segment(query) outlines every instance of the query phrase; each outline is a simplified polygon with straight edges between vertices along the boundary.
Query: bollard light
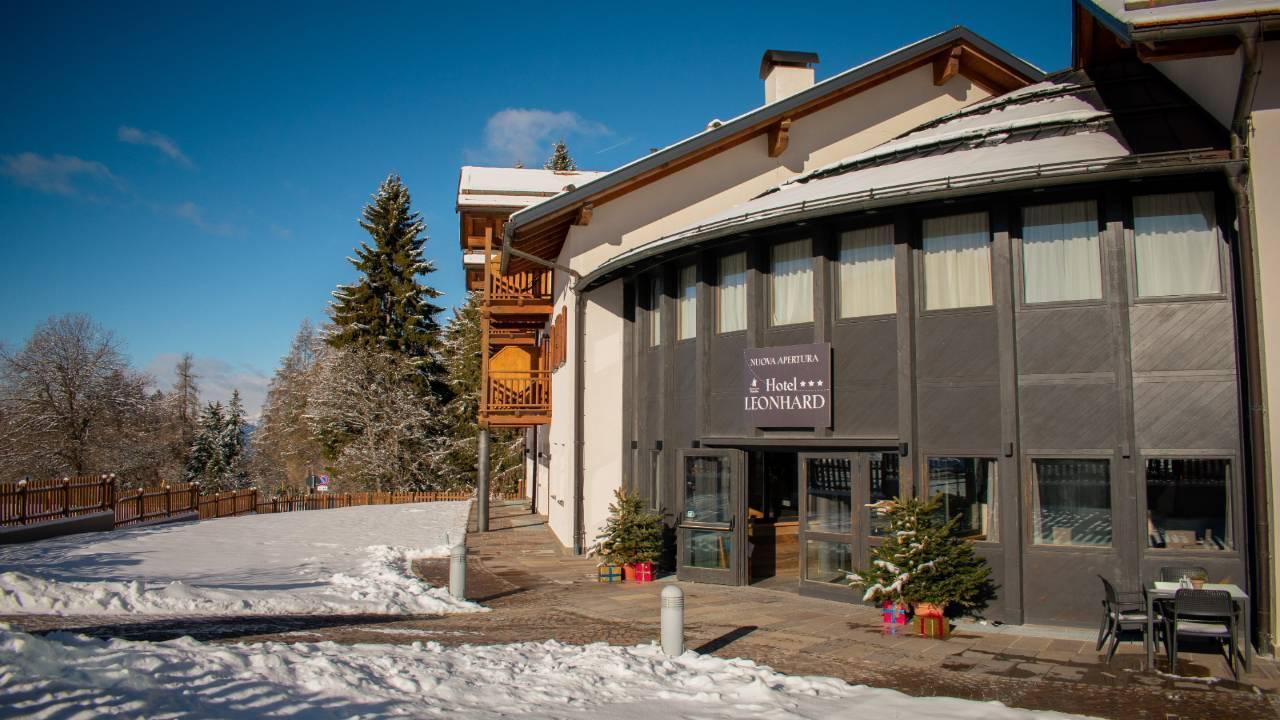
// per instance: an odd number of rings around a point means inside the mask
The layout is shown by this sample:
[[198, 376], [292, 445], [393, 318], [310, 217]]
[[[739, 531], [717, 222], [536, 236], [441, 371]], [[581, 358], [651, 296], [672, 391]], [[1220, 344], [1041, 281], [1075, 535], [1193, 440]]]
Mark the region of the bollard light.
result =
[[458, 600], [465, 600], [466, 588], [466, 565], [467, 549], [464, 542], [453, 546], [450, 552], [449, 588], [451, 596]]
[[669, 585], [661, 591], [661, 641], [663, 652], [674, 657], [684, 653], [684, 594], [681, 588], [675, 585]]

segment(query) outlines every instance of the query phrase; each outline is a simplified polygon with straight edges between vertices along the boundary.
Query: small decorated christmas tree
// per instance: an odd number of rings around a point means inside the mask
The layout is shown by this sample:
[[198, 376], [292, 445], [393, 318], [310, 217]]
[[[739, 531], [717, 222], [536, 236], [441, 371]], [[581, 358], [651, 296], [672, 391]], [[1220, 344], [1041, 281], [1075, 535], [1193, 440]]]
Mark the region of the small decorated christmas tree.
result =
[[567, 171], [575, 171], [577, 167], [575, 162], [567, 150], [567, 146], [563, 140], [558, 140], [553, 146], [552, 156], [544, 164], [544, 169], [564, 172]]
[[639, 495], [620, 488], [615, 491], [615, 501], [610, 506], [610, 515], [603, 532], [597, 539], [596, 552], [610, 565], [625, 565], [646, 562], [655, 562], [660, 558], [662, 550], [662, 519], [658, 513], [646, 508]]
[[890, 525], [889, 532], [880, 545], [873, 550], [871, 567], [850, 576], [851, 586], [865, 589], [863, 601], [885, 601], [915, 605], [924, 604], [936, 605], [945, 610], [946, 606], [973, 607], [990, 589], [990, 569], [975, 553], [971, 543], [954, 532], [959, 516], [944, 521], [940, 511], [940, 498], [936, 496], [926, 501], [918, 498], [885, 500], [870, 506], [871, 510], [887, 517]]

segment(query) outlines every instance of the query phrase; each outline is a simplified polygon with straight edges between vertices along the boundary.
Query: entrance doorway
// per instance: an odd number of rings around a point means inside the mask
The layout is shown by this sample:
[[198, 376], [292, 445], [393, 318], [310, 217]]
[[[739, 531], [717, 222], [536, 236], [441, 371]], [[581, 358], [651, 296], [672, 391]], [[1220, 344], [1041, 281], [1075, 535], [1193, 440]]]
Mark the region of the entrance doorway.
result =
[[748, 533], [749, 553], [748, 572], [750, 584], [767, 588], [797, 591], [800, 577], [799, 512], [799, 471], [796, 452], [753, 451], [749, 453], [747, 492]]

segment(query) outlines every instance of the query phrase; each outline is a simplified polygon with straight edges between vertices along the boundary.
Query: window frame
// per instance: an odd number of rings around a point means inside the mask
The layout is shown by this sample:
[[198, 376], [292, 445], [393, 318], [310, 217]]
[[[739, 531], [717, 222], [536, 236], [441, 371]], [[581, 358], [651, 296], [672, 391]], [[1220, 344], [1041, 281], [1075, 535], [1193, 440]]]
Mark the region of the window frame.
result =
[[[1056, 195], [1013, 196], [1010, 206], [1011, 263], [1014, 273], [1012, 290], [1017, 311], [1082, 307], [1105, 307], [1111, 299], [1112, 264], [1108, 262], [1108, 233], [1104, 202], [1101, 196], [1093, 191], [1082, 193], [1077, 191]], [[1094, 202], [1099, 250], [1101, 298], [1064, 301], [1028, 302], [1026, 298], [1025, 255], [1023, 249], [1025, 221], [1024, 210], [1030, 207], [1066, 204], [1075, 202]]]
[[979, 545], [1001, 545], [1000, 523], [1002, 515], [999, 493], [1003, 480], [1004, 469], [1000, 452], [970, 449], [944, 449], [925, 449], [918, 454], [916, 468], [919, 478], [914, 482], [915, 497], [927, 500], [933, 496], [929, 489], [929, 463], [931, 459], [953, 458], [983, 460], [990, 461], [996, 469], [995, 486], [988, 491], [988, 532], [986, 538], [975, 535], [966, 535], [962, 538]]
[[[1136, 476], [1138, 486], [1137, 509], [1139, 516], [1139, 548], [1144, 555], [1150, 553], [1158, 557], [1187, 555], [1209, 559], [1242, 558], [1241, 540], [1242, 524], [1245, 520], [1243, 512], [1243, 474], [1239, 455], [1236, 451], [1214, 450], [1146, 450], [1135, 454], [1135, 459], [1138, 464]], [[1231, 525], [1231, 548], [1223, 550], [1198, 548], [1159, 548], [1150, 545], [1145, 519], [1148, 508], [1148, 494], [1147, 461], [1153, 459], [1188, 460], [1224, 460], [1231, 464], [1231, 475], [1227, 487]]]
[[[1001, 212], [999, 203], [989, 200], [961, 203], [945, 202], [939, 205], [908, 207], [908, 211], [915, 210], [911, 214], [911, 236], [908, 240], [911, 249], [912, 295], [916, 317], [958, 315], [997, 312], [997, 302], [994, 264], [995, 260], [995, 237], [994, 222], [996, 213]], [[991, 285], [991, 303], [986, 305], [951, 308], [929, 309], [926, 304], [927, 291], [925, 279], [924, 220], [984, 212], [987, 216], [988, 246], [988, 280]]]
[[[1117, 461], [1112, 452], [1067, 451], [1041, 451], [1024, 453], [1022, 465], [1022, 488], [1025, 501], [1022, 515], [1024, 548], [1037, 552], [1080, 552], [1112, 554], [1119, 551], [1118, 537], [1120, 528], [1117, 523], [1118, 491], [1116, 474], [1118, 469], [1123, 472], [1124, 463]], [[1112, 536], [1110, 545], [1068, 545], [1040, 544], [1035, 542], [1035, 507], [1036, 480], [1034, 466], [1035, 460], [1075, 460], [1106, 461], [1108, 465], [1110, 505], [1112, 529]]]
[[[728, 336], [747, 332], [751, 321], [751, 296], [750, 279], [752, 258], [748, 248], [744, 247], [737, 247], [726, 252], [721, 252], [714, 255], [715, 272], [714, 295], [712, 326], [714, 336]], [[721, 316], [723, 280], [723, 268], [722, 261], [726, 258], [739, 254], [743, 256], [743, 280], [741, 285], [743, 294], [743, 325], [741, 329], [735, 330], [722, 330], [721, 325]]]
[[651, 351], [661, 348], [666, 344], [668, 334], [665, 320], [670, 313], [666, 312], [667, 288], [665, 267], [661, 266], [655, 270], [646, 274], [644, 286], [646, 299], [644, 304], [645, 314], [645, 334], [644, 341], [646, 350]]
[[[795, 328], [814, 324], [820, 317], [817, 301], [819, 275], [819, 238], [813, 232], [792, 236], [784, 236], [773, 241], [763, 248], [764, 259], [766, 270], [763, 274], [764, 306], [765, 311], [764, 326], [767, 331], [771, 331]], [[809, 246], [809, 274], [810, 278], [809, 319], [797, 322], [774, 324], [774, 251], [778, 246], [797, 242], [807, 242]]]
[[[1141, 191], [1131, 191], [1125, 195], [1122, 203], [1123, 211], [1125, 266], [1128, 300], [1131, 305], [1220, 301], [1232, 299], [1231, 256], [1232, 249], [1228, 233], [1223, 224], [1223, 217], [1234, 217], [1234, 213], [1217, 187], [1201, 178], [1184, 178], [1185, 184], [1177, 184], [1171, 181], [1145, 183]], [[1196, 193], [1207, 192], [1212, 196], [1215, 216], [1213, 226], [1218, 246], [1219, 292], [1207, 294], [1192, 294], [1146, 297], [1139, 295], [1137, 286], [1136, 217], [1134, 202], [1137, 197], [1167, 194]]]
[[[689, 342], [697, 339], [699, 331], [699, 301], [700, 270], [698, 261], [694, 259], [675, 267], [676, 290], [679, 294], [674, 297], [675, 313], [674, 323], [675, 327], [674, 336], [675, 343]], [[693, 334], [687, 337], [683, 337], [685, 293], [684, 274], [691, 271], [693, 277], [692, 288], [692, 322]]]
[[[829, 268], [827, 283], [830, 290], [827, 301], [829, 308], [828, 314], [831, 324], [881, 321], [896, 317], [898, 313], [898, 298], [900, 294], [898, 271], [898, 256], [897, 249], [900, 244], [906, 243], [907, 239], [899, 236], [899, 225], [891, 215], [872, 214], [859, 217], [856, 221], [834, 224], [830, 227], [831, 247], [831, 256], [827, 264]], [[843, 234], [887, 226], [890, 230], [894, 279], [894, 312], [846, 317], [841, 316], [841, 298], [843, 290], [840, 276], [841, 264], [840, 256]]]

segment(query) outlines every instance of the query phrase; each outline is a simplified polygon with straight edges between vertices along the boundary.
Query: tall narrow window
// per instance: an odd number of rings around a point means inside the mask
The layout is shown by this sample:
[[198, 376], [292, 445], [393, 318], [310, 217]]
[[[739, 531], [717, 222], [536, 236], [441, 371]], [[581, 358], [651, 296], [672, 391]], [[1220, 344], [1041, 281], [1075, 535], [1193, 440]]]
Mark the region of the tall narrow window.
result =
[[925, 308], [931, 310], [984, 306], [992, 305], [989, 236], [987, 214], [983, 212], [929, 219], [924, 220], [922, 238]]
[[995, 539], [992, 521], [992, 505], [996, 499], [995, 484], [997, 473], [997, 465], [994, 459], [963, 457], [930, 457], [928, 461], [928, 487], [930, 496], [941, 494], [941, 511], [945, 519], [958, 516], [957, 532], [980, 540]]
[[1024, 297], [1025, 303], [1065, 302], [1102, 298], [1101, 260], [1096, 215], [1096, 202], [1083, 201], [1023, 208], [1023, 235], [1022, 242]]
[[803, 239], [776, 244], [771, 248], [770, 295], [771, 325], [776, 326], [813, 322], [813, 259], [810, 239]]
[[717, 324], [717, 332], [724, 333], [746, 330], [747, 319], [746, 300], [747, 292], [747, 257], [745, 251], [721, 257], [719, 263], [719, 280], [717, 294], [718, 317]]
[[662, 315], [663, 285], [661, 275], [656, 275], [651, 278], [649, 305], [649, 343], [650, 347], [660, 345], [662, 341]]
[[1033, 544], [1041, 545], [1096, 546], [1111, 546], [1113, 537], [1109, 461], [1098, 459], [1034, 459], [1032, 465]]
[[1177, 549], [1232, 550], [1231, 463], [1226, 459], [1148, 458], [1146, 463], [1147, 527], [1150, 547]]
[[1215, 294], [1221, 292], [1218, 240], [1212, 192], [1197, 192], [1134, 197], [1134, 225], [1138, 296], [1145, 297]]
[[697, 265], [691, 265], [681, 268], [679, 275], [679, 296], [677, 308], [678, 324], [678, 340], [690, 339], [696, 337], [697, 313]]
[[886, 225], [843, 233], [840, 239], [839, 270], [839, 305], [841, 318], [861, 317], [896, 313], [893, 231], [892, 226]]

